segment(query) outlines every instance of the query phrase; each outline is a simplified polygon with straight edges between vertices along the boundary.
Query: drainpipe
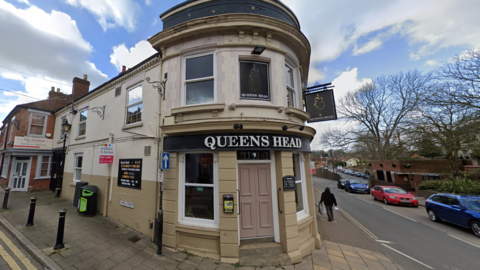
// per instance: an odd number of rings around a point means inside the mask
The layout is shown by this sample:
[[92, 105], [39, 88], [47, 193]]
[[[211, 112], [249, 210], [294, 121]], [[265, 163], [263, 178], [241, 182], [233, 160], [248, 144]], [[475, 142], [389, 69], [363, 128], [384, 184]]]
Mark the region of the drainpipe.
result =
[[[11, 123], [9, 122], [8, 121], [9, 125], [8, 123], [7, 127], [4, 140], [4, 150], [6, 150], [6, 146], [7, 138], [8, 136]], [[2, 175], [3, 167], [5, 157], [5, 153], [6, 152], [2, 153], [2, 160], [0, 166], [0, 176]]]
[[[106, 184], [105, 191], [106, 189], [104, 201], [103, 217], [107, 217], [108, 205], [108, 200], [110, 192], [110, 184], [112, 180], [111, 179], [111, 172], [112, 164], [108, 164], [108, 171], [106, 180]], [[111, 133], [109, 135], [109, 144], [112, 144], [114, 135], [115, 134]]]

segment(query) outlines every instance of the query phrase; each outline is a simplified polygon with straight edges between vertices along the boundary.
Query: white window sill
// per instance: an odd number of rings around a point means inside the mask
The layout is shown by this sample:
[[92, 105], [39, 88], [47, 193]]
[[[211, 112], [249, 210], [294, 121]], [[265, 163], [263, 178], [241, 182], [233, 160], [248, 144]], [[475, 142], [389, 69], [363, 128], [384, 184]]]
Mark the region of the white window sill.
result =
[[126, 125], [122, 127], [122, 130], [126, 130], [129, 129], [143, 126], [143, 122], [137, 122], [139, 123], [129, 124], [131, 125]]
[[179, 220], [178, 223], [179, 224], [187, 226], [191, 226], [205, 228], [215, 229], [219, 229], [220, 228], [219, 224], [202, 222], [198, 222], [187, 220]]
[[306, 112], [297, 108], [293, 107], [286, 107], [284, 110], [285, 114], [292, 114], [292, 115], [301, 119], [305, 121], [310, 119], [310, 115]]
[[196, 113], [212, 111], [224, 111], [225, 109], [225, 103], [207, 103], [209, 104], [189, 105], [178, 108], [175, 108], [171, 109], [171, 115], [183, 114]]
[[44, 137], [46, 136], [42, 135], [28, 134], [27, 137], [40, 138], [46, 138]]
[[301, 212], [297, 212], [297, 221], [300, 221], [305, 219], [309, 217], [309, 214], [304, 210], [299, 211]]
[[74, 138], [76, 139], [74, 140], [81, 140], [86, 138], [86, 136], [78, 136]]

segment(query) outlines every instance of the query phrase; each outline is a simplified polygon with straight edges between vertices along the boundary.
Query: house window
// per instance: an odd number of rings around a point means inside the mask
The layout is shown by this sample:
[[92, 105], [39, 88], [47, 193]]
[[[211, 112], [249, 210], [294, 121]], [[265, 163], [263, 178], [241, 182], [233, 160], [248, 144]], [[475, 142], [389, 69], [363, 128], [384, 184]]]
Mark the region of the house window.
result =
[[51, 175], [52, 161], [52, 157], [48, 156], [38, 156], [37, 169], [36, 178], [49, 178]]
[[217, 168], [215, 160], [215, 155], [212, 153], [186, 153], [184, 159], [184, 167], [183, 171], [184, 175], [183, 190], [183, 205], [180, 206], [181, 220], [192, 223], [215, 224], [217, 219], [218, 206], [216, 193], [218, 192], [216, 189]]
[[305, 176], [303, 160], [303, 156], [300, 156], [300, 154], [294, 153], [293, 156], [293, 167], [294, 175], [296, 179], [296, 185], [295, 198], [297, 217], [303, 215], [307, 213], [307, 198], [305, 180]]
[[44, 136], [45, 130], [45, 124], [47, 116], [33, 113], [31, 113], [30, 125], [29, 130], [29, 135], [33, 135]]
[[4, 156], [4, 159], [3, 164], [1, 177], [6, 178], [7, 178], [9, 166], [10, 160], [10, 156]]
[[285, 65], [286, 73], [286, 80], [287, 100], [287, 106], [291, 107], [295, 107], [295, 96], [294, 77], [294, 69], [287, 65]]
[[86, 128], [87, 114], [88, 111], [86, 110], [84, 110], [80, 112], [79, 119], [79, 125], [78, 136], [85, 136], [86, 132]]
[[15, 125], [14, 126], [15, 117], [14, 117], [11, 122], [10, 125], [10, 133], [8, 141], [8, 143], [11, 143], [13, 140], [13, 133]]
[[215, 79], [215, 61], [214, 54], [210, 53], [199, 55], [185, 57], [185, 72], [184, 76], [185, 98], [185, 105], [195, 105], [215, 102], [215, 87], [214, 83]]
[[83, 154], [78, 154], [75, 156], [74, 173], [74, 181], [76, 182], [81, 181], [82, 170], [83, 160]]
[[143, 85], [139, 84], [127, 90], [127, 96], [126, 121], [126, 125], [137, 123], [142, 121], [143, 101]]
[[268, 63], [247, 61], [240, 61], [240, 99], [249, 99], [270, 101], [269, 80], [269, 68]]

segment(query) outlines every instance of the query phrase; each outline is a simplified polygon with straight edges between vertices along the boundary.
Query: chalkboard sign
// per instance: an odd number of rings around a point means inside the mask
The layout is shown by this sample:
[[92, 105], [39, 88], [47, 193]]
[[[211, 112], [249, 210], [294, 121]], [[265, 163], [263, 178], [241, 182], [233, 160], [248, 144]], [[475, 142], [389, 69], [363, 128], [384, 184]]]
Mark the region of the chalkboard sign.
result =
[[283, 190], [286, 191], [295, 191], [296, 189], [296, 183], [295, 185], [296, 178], [293, 176], [284, 176], [283, 179]]
[[117, 186], [137, 189], [141, 189], [142, 167], [142, 159], [120, 159], [119, 162], [118, 181]]

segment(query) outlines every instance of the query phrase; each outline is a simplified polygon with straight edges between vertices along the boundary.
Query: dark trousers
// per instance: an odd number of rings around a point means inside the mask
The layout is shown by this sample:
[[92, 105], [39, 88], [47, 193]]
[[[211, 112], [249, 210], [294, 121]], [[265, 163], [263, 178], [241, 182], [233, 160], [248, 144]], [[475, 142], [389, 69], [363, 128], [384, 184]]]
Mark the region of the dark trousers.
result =
[[333, 220], [334, 219], [333, 210], [333, 205], [327, 206], [327, 205], [325, 206], [327, 214], [329, 220]]

